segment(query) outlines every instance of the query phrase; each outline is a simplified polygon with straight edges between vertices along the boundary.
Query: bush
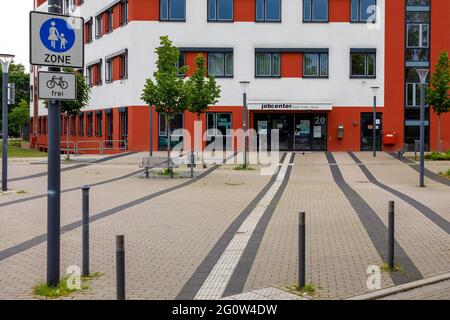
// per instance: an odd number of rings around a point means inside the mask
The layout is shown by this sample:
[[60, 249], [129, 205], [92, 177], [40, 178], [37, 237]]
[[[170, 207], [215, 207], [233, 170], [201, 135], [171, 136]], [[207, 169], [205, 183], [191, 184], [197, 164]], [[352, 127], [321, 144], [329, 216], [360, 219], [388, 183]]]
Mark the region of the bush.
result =
[[436, 161], [441, 161], [450, 160], [450, 151], [445, 152], [447, 153], [433, 152], [429, 153], [425, 155], [425, 157], [427, 160]]

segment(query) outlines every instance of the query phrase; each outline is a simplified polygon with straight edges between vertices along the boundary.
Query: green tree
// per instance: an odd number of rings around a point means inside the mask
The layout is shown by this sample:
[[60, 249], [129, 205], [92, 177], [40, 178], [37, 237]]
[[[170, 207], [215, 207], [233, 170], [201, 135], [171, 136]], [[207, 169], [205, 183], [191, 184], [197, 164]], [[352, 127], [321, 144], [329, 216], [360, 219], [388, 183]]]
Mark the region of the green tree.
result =
[[161, 114], [166, 114], [167, 118], [167, 133], [168, 137], [167, 146], [168, 169], [172, 177], [173, 175], [170, 159], [171, 139], [171, 132], [170, 125], [175, 115], [185, 111], [189, 105], [190, 97], [187, 84], [183, 78], [179, 77], [179, 74], [184, 74], [188, 71], [186, 67], [178, 67], [177, 64], [179, 59], [180, 53], [178, 49], [166, 35], [160, 38], [160, 47], [156, 48], [155, 52], [157, 55], [156, 70], [153, 75], [154, 79], [150, 78], [146, 80], [146, 83], [141, 96], [141, 99], [151, 106], [155, 106], [156, 111]]
[[207, 76], [207, 72], [205, 60], [202, 54], [199, 54], [196, 59], [196, 69], [192, 75], [188, 80], [188, 85], [191, 99], [188, 108], [189, 111], [197, 114], [199, 120], [202, 113], [206, 112], [210, 105], [215, 105], [220, 97], [221, 89], [217, 84], [214, 76]]
[[[77, 99], [70, 101], [61, 101], [61, 113], [67, 113], [71, 115], [75, 115], [83, 108], [88, 105], [90, 98], [90, 88], [87, 84], [81, 70], [75, 70], [71, 68], [64, 68], [63, 71], [69, 73], [75, 73], [76, 77], [77, 91]], [[45, 101], [45, 106], [48, 107], [48, 101]]]
[[21, 135], [23, 127], [27, 125], [30, 117], [30, 113], [29, 104], [26, 100], [22, 99], [19, 104], [20, 105], [16, 107], [10, 112], [9, 117], [9, 130], [12, 135], [18, 137]]
[[[22, 64], [18, 64], [12, 63], [9, 69], [9, 76], [8, 83], [15, 83], [15, 104], [7, 107], [10, 114], [15, 108], [19, 107], [23, 100], [29, 103], [30, 99], [30, 75], [25, 72], [25, 68]], [[0, 75], [0, 98], [2, 95], [2, 78]], [[14, 131], [10, 131], [11, 134], [14, 134]], [[2, 69], [0, 65], [0, 70]]]
[[441, 152], [441, 115], [450, 111], [450, 78], [449, 59], [448, 52], [441, 52], [436, 66], [435, 71], [431, 78], [430, 87], [426, 89], [426, 100], [428, 104], [432, 106], [434, 113], [436, 113], [438, 117], [438, 151]]
[[90, 98], [90, 88], [87, 84], [81, 70], [75, 70], [70, 68], [66, 68], [62, 71], [70, 73], [76, 73], [77, 93], [77, 100], [69, 101], [62, 101], [61, 106], [61, 112], [68, 112], [68, 114], [75, 115], [83, 108], [88, 105]]

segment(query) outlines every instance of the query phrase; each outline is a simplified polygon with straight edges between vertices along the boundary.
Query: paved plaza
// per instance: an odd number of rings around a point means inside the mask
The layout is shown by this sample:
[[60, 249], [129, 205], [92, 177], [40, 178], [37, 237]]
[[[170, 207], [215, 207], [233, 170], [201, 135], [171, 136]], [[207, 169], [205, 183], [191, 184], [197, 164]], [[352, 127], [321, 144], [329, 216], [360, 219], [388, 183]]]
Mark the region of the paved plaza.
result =
[[[275, 175], [261, 175], [260, 166], [253, 166], [253, 170], [234, 170], [234, 165], [210, 164], [205, 168], [197, 165], [195, 178], [146, 178], [139, 166], [144, 153], [130, 153], [112, 157], [83, 156], [62, 164], [61, 227], [61, 276], [65, 276], [67, 267], [81, 264], [81, 185], [90, 185], [90, 271], [103, 274], [90, 282], [88, 288], [63, 299], [115, 299], [115, 235], [124, 234], [126, 251], [126, 292], [129, 299], [344, 299], [370, 292], [367, 286], [368, 266], [382, 267], [386, 261], [387, 245], [388, 200], [395, 201], [396, 239], [395, 250], [400, 272], [381, 274], [381, 288], [392, 287], [450, 272], [450, 186], [444, 178], [435, 178], [439, 173], [450, 168], [450, 162], [427, 162], [426, 188], [419, 189], [416, 163], [380, 151], [374, 160], [371, 153], [357, 152], [318, 152], [314, 153], [281, 153]], [[9, 184], [10, 192], [0, 195], [0, 299], [38, 299], [32, 292], [32, 288], [46, 279], [47, 180], [45, 159], [16, 159], [9, 162]], [[306, 280], [315, 286], [315, 293], [305, 298], [288, 292], [288, 287], [296, 284], [298, 276], [298, 218], [301, 211], [306, 212]], [[389, 296], [383, 299], [449, 299], [450, 285], [449, 280]], [[156, 153], [150, 164], [156, 168], [165, 167], [164, 153]], [[188, 170], [184, 165], [177, 171]]]

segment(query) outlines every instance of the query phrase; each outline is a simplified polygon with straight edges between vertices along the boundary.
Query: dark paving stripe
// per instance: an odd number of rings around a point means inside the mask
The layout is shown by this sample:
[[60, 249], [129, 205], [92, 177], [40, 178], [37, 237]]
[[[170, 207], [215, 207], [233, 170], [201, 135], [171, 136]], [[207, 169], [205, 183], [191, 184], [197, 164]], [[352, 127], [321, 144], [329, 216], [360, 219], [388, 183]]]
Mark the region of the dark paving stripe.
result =
[[450, 234], [450, 222], [448, 221], [433, 210], [425, 205], [409, 196], [386, 185], [378, 181], [368, 169], [353, 152], [349, 152], [349, 154], [352, 158], [359, 166], [370, 182], [375, 185], [391, 193], [404, 201], [416, 209], [446, 232]]
[[[8, 202], [0, 203], [0, 208], [19, 203], [30, 201], [37, 199], [46, 197], [48, 195], [46, 194], [39, 194], [41, 195], [37, 195], [19, 199], [13, 200]], [[92, 187], [98, 186], [118, 181], [131, 177], [137, 174], [143, 170], [139, 170], [116, 178], [114, 178], [91, 184], [88, 184]], [[62, 190], [61, 193], [65, 193], [74, 191], [79, 190], [81, 190], [81, 186], [79, 187], [75, 187]]]
[[[448, 179], [437, 174], [425, 168], [424, 173], [426, 177], [434, 181], [445, 185], [450, 186], [450, 179]], [[399, 159], [396, 154], [390, 153], [388, 153], [392, 156], [397, 159], [398, 159], [404, 163], [408, 164], [409, 166], [417, 172], [420, 172], [420, 165], [413, 161], [407, 158], [402, 156]]]
[[[97, 164], [122, 157], [130, 155], [136, 153], [134, 152], [125, 152], [127, 153], [122, 153], [110, 156], [104, 157], [104, 158], [88, 162], [75, 165], [68, 167], [62, 168], [61, 171], [62, 172], [73, 170], [85, 167], [93, 164]], [[8, 179], [8, 182], [11, 182], [24, 180], [31, 179], [39, 177], [47, 176], [47, 172], [40, 172], [42, 173], [38, 173], [30, 175], [19, 177]]]
[[[90, 217], [90, 223], [99, 220], [130, 208], [163, 195], [190, 185], [205, 177], [218, 168], [220, 165], [215, 165], [199, 175], [195, 178], [178, 185], [156, 192], [135, 200], [94, 215]], [[10, 257], [36, 246], [47, 241], [47, 234], [43, 234], [6, 249], [0, 252], [0, 261], [4, 260]], [[82, 226], [82, 221], [79, 220], [61, 227], [61, 235]]]
[[[345, 181], [332, 153], [326, 151], [326, 156], [335, 182], [346, 197], [356, 212], [379, 255], [384, 261], [387, 261], [388, 243], [388, 237], [387, 228], [376, 213], [358, 193]], [[406, 273], [396, 272], [391, 275], [393, 282], [397, 285], [421, 279], [424, 278], [420, 272], [397, 241], [395, 241], [395, 254], [396, 262], [400, 264], [404, 269]]]
[[[264, 196], [274, 183], [280, 168], [279, 166], [276, 173], [273, 175], [269, 181], [264, 187], [249, 204], [235, 219], [219, 239], [186, 283], [178, 294], [175, 300], [193, 300], [207, 278], [229, 244], [242, 224]], [[280, 163], [284, 161], [286, 154], [283, 154]]]
[[[243, 253], [223, 294], [224, 297], [230, 296], [242, 293], [249, 274], [250, 272], [263, 238], [264, 234], [276, 208], [288, 184], [292, 169], [292, 166], [288, 166], [283, 182], [258, 223]], [[289, 162], [292, 165], [294, 161], [295, 155], [293, 153]]]

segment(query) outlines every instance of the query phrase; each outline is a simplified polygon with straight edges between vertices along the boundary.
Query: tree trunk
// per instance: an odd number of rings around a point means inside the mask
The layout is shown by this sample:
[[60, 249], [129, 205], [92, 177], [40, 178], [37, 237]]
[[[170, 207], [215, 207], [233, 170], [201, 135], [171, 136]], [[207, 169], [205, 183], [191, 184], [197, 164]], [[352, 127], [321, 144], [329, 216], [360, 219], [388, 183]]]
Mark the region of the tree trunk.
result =
[[441, 116], [442, 115], [438, 114], [438, 151], [441, 152], [442, 152], [441, 143]]
[[170, 125], [171, 119], [168, 115], [167, 118], [167, 138], [168, 136], [167, 143], [167, 161], [169, 173], [171, 178], [173, 178], [173, 170], [171, 165], [170, 152], [171, 140]]

